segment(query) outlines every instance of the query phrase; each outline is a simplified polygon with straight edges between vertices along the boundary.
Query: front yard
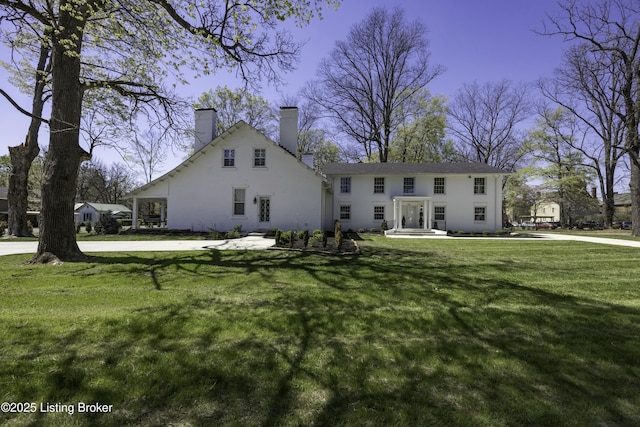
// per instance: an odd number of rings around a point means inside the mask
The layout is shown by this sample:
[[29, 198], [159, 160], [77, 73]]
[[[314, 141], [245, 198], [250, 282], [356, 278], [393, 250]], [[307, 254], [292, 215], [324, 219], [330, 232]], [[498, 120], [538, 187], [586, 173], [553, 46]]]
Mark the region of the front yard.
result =
[[[0, 256], [0, 402], [26, 402], [38, 404], [35, 413], [0, 413], [0, 425], [110, 425], [489, 425], [640, 425], [640, 301], [638, 249], [555, 241], [419, 240], [364, 237], [359, 256], [340, 256], [302, 252], [271, 251], [99, 254], [89, 262], [47, 266], [20, 265], [30, 256]], [[81, 402], [112, 405], [109, 413], [77, 412]], [[60, 411], [41, 411], [57, 403]]]

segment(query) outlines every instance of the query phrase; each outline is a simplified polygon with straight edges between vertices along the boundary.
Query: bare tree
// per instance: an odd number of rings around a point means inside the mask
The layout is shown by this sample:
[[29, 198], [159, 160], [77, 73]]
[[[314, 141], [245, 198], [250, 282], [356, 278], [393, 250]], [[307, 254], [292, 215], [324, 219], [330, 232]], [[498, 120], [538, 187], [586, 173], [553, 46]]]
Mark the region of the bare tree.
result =
[[450, 120], [449, 129], [460, 153], [466, 160], [483, 163], [509, 171], [514, 171], [523, 154], [521, 149], [525, 134], [518, 129], [518, 125], [530, 117], [531, 113], [531, 105], [528, 98], [528, 86], [523, 84], [513, 85], [509, 80], [503, 80], [496, 83], [487, 83], [482, 86], [476, 82], [470, 84], [466, 84], [458, 91], [449, 107]]
[[[51, 29], [49, 41], [52, 62], [51, 83], [51, 109], [49, 145], [44, 174], [39, 244], [32, 262], [45, 262], [53, 258], [66, 260], [85, 259], [77, 245], [73, 220], [73, 209], [79, 165], [90, 156], [80, 145], [80, 127], [84, 95], [90, 91], [107, 89], [135, 100], [136, 105], [152, 103], [168, 105], [167, 90], [161, 83], [169, 73], [178, 73], [185, 62], [204, 73], [221, 68], [234, 68], [246, 82], [257, 82], [263, 77], [272, 81], [280, 81], [279, 71], [292, 69], [301, 46], [277, 28], [283, 19], [291, 19], [305, 25], [320, 7], [320, 2], [297, 1], [274, 5], [270, 2], [247, 4], [241, 1], [214, 2], [210, 1], [195, 3], [187, 1], [141, 0], [126, 3], [97, 0], [78, 2], [67, 0], [52, 3], [17, 0], [0, 0], [0, 20], [9, 23], [30, 21], [38, 28]], [[89, 74], [82, 73], [88, 62], [93, 63]], [[336, 3], [329, 0], [321, 3]]]
[[617, 112], [623, 108], [623, 100], [620, 91], [623, 73], [619, 72], [620, 62], [611, 63], [612, 57], [600, 51], [593, 51], [588, 44], [581, 44], [567, 49], [562, 67], [557, 70], [553, 79], [539, 81], [539, 86], [543, 95], [574, 116], [585, 130], [586, 137], [572, 139], [567, 141], [573, 148], [581, 152], [597, 176], [603, 200], [605, 225], [611, 228], [615, 211], [614, 206], [615, 186], [618, 181], [618, 166], [626, 152], [624, 148], [624, 122]]
[[542, 34], [560, 36], [569, 41], [576, 41], [586, 44], [591, 51], [600, 53], [601, 58], [606, 58], [606, 64], [616, 64], [615, 71], [621, 80], [618, 88], [611, 88], [621, 96], [621, 105], [617, 106], [614, 111], [625, 124], [625, 140], [624, 149], [628, 155], [631, 170], [630, 185], [632, 208], [632, 236], [640, 236], [640, 135], [638, 127], [640, 123], [640, 7], [635, 0], [601, 0], [596, 3], [584, 3], [573, 0], [565, 0], [560, 3], [560, 12], [558, 16], [548, 16]]
[[322, 61], [317, 72], [318, 80], [311, 82], [304, 95], [321, 106], [325, 114], [334, 121], [337, 128], [362, 147], [368, 160], [387, 162], [390, 142], [401, 120], [397, 112], [414, 94], [423, 89], [436, 77], [443, 72], [443, 67], [431, 65], [425, 26], [419, 21], [407, 22], [403, 11], [397, 8], [392, 11], [382, 8], [376, 8], [361, 22], [353, 26], [346, 40], [337, 42], [329, 57]]
[[240, 89], [232, 90], [226, 87], [218, 87], [214, 90], [210, 90], [200, 95], [194, 106], [196, 108], [214, 108], [217, 112], [216, 126], [220, 134], [241, 120], [245, 122], [270, 138], [274, 138], [276, 131], [276, 127], [277, 117], [268, 101], [261, 96], [252, 94], [245, 89]]
[[92, 202], [112, 204], [121, 204], [126, 194], [134, 189], [136, 182], [134, 175], [129, 167], [121, 163], [113, 163], [110, 167], [95, 159], [90, 162], [86, 162], [81, 165], [78, 181], [76, 196], [76, 200], [82, 202]]

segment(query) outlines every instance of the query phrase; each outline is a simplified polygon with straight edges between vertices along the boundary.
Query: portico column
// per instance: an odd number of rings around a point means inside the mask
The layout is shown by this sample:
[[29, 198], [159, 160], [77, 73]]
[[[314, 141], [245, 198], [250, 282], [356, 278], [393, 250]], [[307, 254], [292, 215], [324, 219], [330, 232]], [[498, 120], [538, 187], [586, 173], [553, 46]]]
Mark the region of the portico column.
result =
[[393, 201], [393, 209], [394, 229], [399, 229], [398, 224], [398, 210], [397, 212], [398, 206], [397, 208], [398, 203], [397, 199], [394, 198]]
[[423, 229], [425, 230], [430, 228], [430, 213], [429, 215], [430, 210], [428, 209], [430, 204], [428, 200], [423, 200]]
[[166, 227], [165, 220], [166, 222], [166, 208], [167, 204], [166, 199], [163, 199], [161, 202], [161, 207], [160, 211], [161, 219], [161, 227], [163, 223]]
[[133, 201], [132, 218], [132, 229], [137, 229], [138, 219], [138, 201], [137, 197], [134, 197]]

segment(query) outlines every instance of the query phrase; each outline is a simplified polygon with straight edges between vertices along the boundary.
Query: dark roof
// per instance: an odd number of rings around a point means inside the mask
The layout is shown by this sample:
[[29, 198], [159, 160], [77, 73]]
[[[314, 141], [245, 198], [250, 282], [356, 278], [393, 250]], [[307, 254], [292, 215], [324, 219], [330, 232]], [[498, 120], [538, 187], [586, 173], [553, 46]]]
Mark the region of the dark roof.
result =
[[631, 194], [629, 193], [623, 193], [619, 194], [614, 194], [614, 205], [617, 206], [630, 206], [631, 204]]
[[7, 199], [8, 197], [8, 187], [0, 187], [0, 199]]
[[322, 172], [327, 175], [342, 175], [347, 174], [351, 175], [380, 174], [507, 174], [508, 172], [502, 170], [483, 163], [451, 162], [453, 163], [330, 163], [325, 165]]

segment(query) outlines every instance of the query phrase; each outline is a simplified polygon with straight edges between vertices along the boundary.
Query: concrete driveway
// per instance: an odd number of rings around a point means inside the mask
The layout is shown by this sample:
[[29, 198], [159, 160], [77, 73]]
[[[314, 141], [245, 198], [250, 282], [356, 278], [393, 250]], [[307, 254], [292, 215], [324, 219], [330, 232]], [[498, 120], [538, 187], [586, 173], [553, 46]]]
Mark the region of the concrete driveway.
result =
[[[81, 251], [85, 253], [108, 252], [135, 252], [142, 251], [147, 252], [160, 251], [164, 252], [175, 251], [216, 250], [263, 250], [275, 245], [275, 240], [271, 238], [266, 238], [262, 235], [252, 234], [242, 238], [229, 240], [166, 240], [144, 241], [79, 241], [78, 245]], [[9, 240], [1, 240], [0, 245], [0, 256], [16, 254], [35, 254], [39, 242], [13, 242]]]

